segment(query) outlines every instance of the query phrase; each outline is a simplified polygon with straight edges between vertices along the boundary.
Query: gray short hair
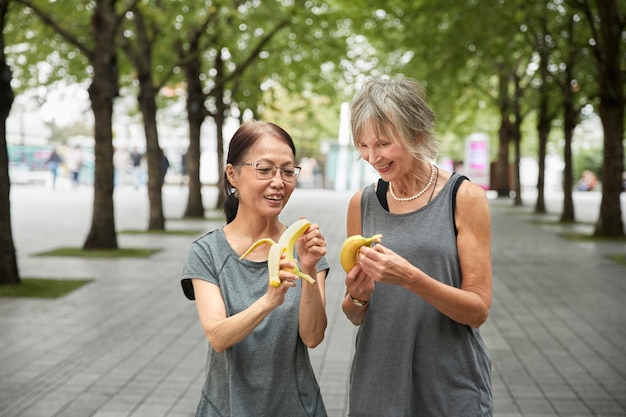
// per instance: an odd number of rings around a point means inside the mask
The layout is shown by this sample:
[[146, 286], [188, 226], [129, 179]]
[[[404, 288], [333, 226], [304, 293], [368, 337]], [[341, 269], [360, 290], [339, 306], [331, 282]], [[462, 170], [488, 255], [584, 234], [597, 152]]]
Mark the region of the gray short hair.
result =
[[370, 123], [378, 136], [404, 144], [409, 151], [418, 159], [434, 160], [438, 152], [438, 142], [434, 137], [435, 115], [426, 102], [424, 89], [417, 81], [401, 76], [388, 79], [369, 79], [351, 102], [351, 127], [353, 144], [358, 148], [359, 139], [365, 127]]

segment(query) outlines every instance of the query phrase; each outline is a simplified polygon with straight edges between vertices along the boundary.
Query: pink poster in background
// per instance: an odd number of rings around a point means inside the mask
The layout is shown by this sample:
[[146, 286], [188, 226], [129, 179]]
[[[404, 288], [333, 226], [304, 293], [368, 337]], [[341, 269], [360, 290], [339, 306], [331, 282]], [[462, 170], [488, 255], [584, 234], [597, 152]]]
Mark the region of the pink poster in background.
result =
[[464, 171], [471, 181], [481, 186], [487, 191], [490, 187], [490, 167], [489, 144], [489, 137], [485, 134], [475, 133], [466, 138], [465, 145]]

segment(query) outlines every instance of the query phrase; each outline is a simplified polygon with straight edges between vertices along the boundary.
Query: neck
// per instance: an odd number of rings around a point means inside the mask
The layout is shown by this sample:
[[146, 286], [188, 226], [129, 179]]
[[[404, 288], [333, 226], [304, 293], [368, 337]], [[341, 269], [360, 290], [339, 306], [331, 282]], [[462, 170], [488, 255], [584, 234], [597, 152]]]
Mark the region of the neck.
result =
[[409, 192], [403, 192], [401, 185], [400, 188], [400, 194], [407, 196], [398, 196], [394, 191], [393, 183], [391, 181], [389, 185], [389, 190], [391, 195], [396, 201], [400, 201], [402, 202], [406, 201], [410, 201], [418, 198], [426, 192], [432, 185], [434, 178], [435, 171], [435, 167], [431, 163], [427, 162], [429, 166], [430, 170], [429, 176], [425, 183], [424, 187], [420, 190], [416, 191], [414, 195]]

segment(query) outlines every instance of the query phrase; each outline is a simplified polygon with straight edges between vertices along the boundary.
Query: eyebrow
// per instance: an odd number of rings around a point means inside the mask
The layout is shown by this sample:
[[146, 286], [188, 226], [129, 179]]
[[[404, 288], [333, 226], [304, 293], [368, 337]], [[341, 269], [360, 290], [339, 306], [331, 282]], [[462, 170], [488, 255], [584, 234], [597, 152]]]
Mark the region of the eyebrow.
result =
[[263, 158], [258, 160], [254, 163], [260, 164], [265, 163], [270, 164], [276, 166], [282, 167], [289, 166], [296, 166], [295, 160], [294, 162], [292, 159], [292, 161], [285, 163], [281, 165], [278, 164], [274, 161], [270, 159], [266, 158]]

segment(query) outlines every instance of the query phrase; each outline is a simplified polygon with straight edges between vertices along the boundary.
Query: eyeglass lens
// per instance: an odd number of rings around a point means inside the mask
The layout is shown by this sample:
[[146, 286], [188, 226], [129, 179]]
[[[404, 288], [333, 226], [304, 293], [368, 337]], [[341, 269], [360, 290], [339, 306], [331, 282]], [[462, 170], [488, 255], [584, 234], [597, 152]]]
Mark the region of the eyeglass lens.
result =
[[267, 180], [273, 178], [276, 174], [277, 169], [280, 169], [282, 179], [286, 181], [293, 181], [297, 176], [299, 172], [299, 168], [295, 167], [277, 167], [272, 165], [266, 164], [257, 164], [253, 165], [256, 171], [257, 175], [259, 179]]

